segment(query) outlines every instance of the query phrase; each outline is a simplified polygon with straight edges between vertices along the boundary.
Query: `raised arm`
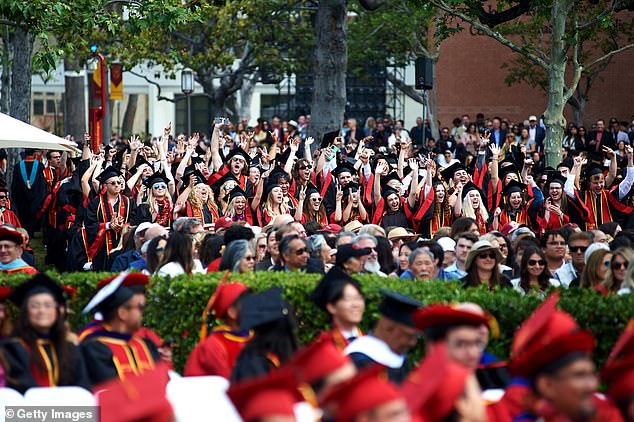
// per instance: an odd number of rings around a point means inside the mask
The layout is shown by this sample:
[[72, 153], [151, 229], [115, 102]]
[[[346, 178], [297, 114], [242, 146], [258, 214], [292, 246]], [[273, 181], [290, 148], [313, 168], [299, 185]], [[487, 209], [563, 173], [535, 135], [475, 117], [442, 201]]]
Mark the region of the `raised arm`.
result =
[[606, 187], [610, 187], [616, 178], [617, 174], [617, 161], [615, 152], [610, 148], [604, 145], [602, 148], [610, 162], [608, 174], [606, 177], [605, 184]]
[[302, 186], [300, 189], [299, 193], [298, 204], [294, 215], [295, 221], [300, 222], [302, 221], [303, 212], [303, 208], [306, 197], [307, 186]]
[[373, 188], [374, 200], [375, 205], [379, 203], [381, 199], [381, 174], [387, 169], [387, 165], [385, 162], [381, 161], [377, 166], [375, 170], [374, 184]]
[[632, 146], [626, 144], [625, 150], [627, 157], [628, 162], [626, 172], [626, 176], [623, 181], [619, 185], [619, 200], [626, 196], [629, 192], [634, 182], [634, 154]]
[[492, 154], [492, 162], [490, 176], [491, 174], [491, 182], [494, 194], [497, 191], [498, 183], [499, 179], [498, 170], [498, 165], [500, 154], [500, 148], [493, 144], [489, 146], [489, 148]]
[[215, 123], [210, 143], [210, 147], [212, 158], [212, 166], [215, 173], [222, 167], [222, 159], [220, 155], [220, 132], [224, 124], [224, 119], [222, 123]]
[[455, 188], [456, 202], [455, 200], [454, 211], [454, 216], [457, 217], [461, 217], [462, 209], [462, 190], [463, 188], [462, 183], [458, 183]]
[[288, 159], [284, 165], [284, 169], [285, 173], [291, 175], [297, 152], [298, 152], [301, 139], [299, 136], [295, 136], [291, 141], [289, 147], [291, 151], [289, 155]]
[[575, 179], [579, 176], [581, 169], [582, 165], [584, 165], [587, 161], [586, 159], [582, 159], [582, 157], [578, 156], [574, 158], [574, 163], [569, 175], [564, 185], [564, 191], [567, 196], [571, 198], [575, 198]]
[[311, 147], [314, 142], [315, 141], [313, 137], [307, 137], [304, 142], [304, 158], [308, 163], [313, 164], [313, 160], [312, 156]]
[[410, 158], [408, 161], [408, 165], [412, 171], [412, 178], [410, 186], [410, 191], [408, 197], [408, 203], [409, 207], [413, 209], [416, 204], [417, 197], [419, 193], [418, 161], [414, 158]]

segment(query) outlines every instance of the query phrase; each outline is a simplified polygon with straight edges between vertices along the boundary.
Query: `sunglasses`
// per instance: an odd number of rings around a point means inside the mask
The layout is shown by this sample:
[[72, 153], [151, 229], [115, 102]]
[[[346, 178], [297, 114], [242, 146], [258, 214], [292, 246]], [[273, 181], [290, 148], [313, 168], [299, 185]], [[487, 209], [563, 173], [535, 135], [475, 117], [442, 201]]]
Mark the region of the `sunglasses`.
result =
[[607, 268], [610, 267], [610, 261], [608, 260], [603, 262], [603, 266]]
[[258, 248], [263, 250], [266, 249], [266, 245], [258, 245]]
[[613, 262], [612, 265], [612, 269], [617, 269], [615, 270], [621, 269], [625, 269], [628, 267], [629, 263], [630, 262]]
[[246, 160], [244, 158], [240, 157], [232, 157], [232, 160], [239, 162], [245, 162]]
[[485, 253], [478, 255], [478, 258], [483, 259], [494, 259], [496, 258], [496, 254], [493, 252], [489, 252], [491, 253]]
[[545, 266], [545, 264], [546, 264], [544, 260], [529, 260], [528, 263], [529, 266], [534, 266], [536, 265], [541, 266]]
[[154, 184], [153, 187], [155, 189], [166, 189], [167, 187], [167, 185], [163, 183], [156, 183], [158, 184]]
[[310, 199], [314, 202], [321, 202], [322, 200], [322, 198], [312, 198]]
[[308, 253], [308, 249], [306, 248], [301, 248], [295, 251], [294, 252], [295, 255], [299, 256], [303, 254]]
[[312, 169], [312, 165], [308, 165], [304, 166], [301, 166], [300, 165], [299, 170]]
[[7, 199], [7, 196], [5, 195], [0, 195], [0, 199]]
[[587, 246], [569, 246], [570, 252], [578, 252], [585, 253], [586, 249], [587, 251]]
[[106, 184], [115, 185], [124, 185], [124, 183], [120, 181], [111, 181], [113, 182], [109, 182]]

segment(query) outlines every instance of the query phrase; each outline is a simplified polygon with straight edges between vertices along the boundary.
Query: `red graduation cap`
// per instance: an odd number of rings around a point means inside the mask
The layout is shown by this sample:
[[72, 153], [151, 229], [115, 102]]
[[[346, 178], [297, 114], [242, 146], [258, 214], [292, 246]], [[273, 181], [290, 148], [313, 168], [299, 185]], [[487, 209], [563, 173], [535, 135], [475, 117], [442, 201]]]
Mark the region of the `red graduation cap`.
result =
[[333, 342], [325, 338], [320, 338], [296, 353], [289, 365], [299, 376], [299, 381], [311, 384], [323, 378], [334, 371], [351, 362], [349, 357], [343, 355], [336, 347]]
[[326, 405], [334, 404], [336, 417], [334, 419], [340, 422], [349, 422], [354, 420], [358, 415], [382, 405], [399, 399], [403, 399], [401, 392], [389, 381], [385, 372], [385, 368], [379, 365], [374, 365], [361, 371], [354, 377], [334, 387], [326, 396], [322, 402]]
[[424, 421], [443, 421], [451, 412], [457, 398], [463, 394], [467, 377], [471, 374], [470, 369], [448, 358], [445, 343], [438, 343], [417, 369], [411, 373], [401, 388], [408, 405], [413, 416], [417, 416]]
[[634, 393], [634, 317], [630, 321], [613, 348], [606, 362], [602, 371], [602, 377], [605, 382], [609, 384], [608, 393], [616, 402], [630, 398]]
[[[145, 286], [149, 284], [150, 279], [148, 275], [141, 273], [136, 272], [132, 272], [126, 275], [120, 287]], [[119, 276], [119, 274], [115, 274], [99, 281], [97, 285], [97, 290], [100, 290]]]
[[431, 327], [448, 326], [460, 326], [465, 325], [478, 327], [482, 325], [486, 325], [488, 321], [485, 315], [478, 314], [464, 309], [459, 309], [450, 305], [440, 304], [434, 304], [417, 310], [414, 316], [414, 321], [417, 329], [423, 331]]
[[4, 225], [0, 227], [0, 240], [8, 240], [12, 241], [18, 245], [25, 246], [25, 239], [23, 235], [18, 231], [8, 226]]
[[240, 295], [248, 289], [247, 286], [240, 282], [226, 283], [231, 273], [227, 271], [219, 283], [214, 293], [210, 298], [204, 311], [203, 310], [200, 342], [204, 341], [207, 336], [207, 317], [210, 311], [215, 317], [220, 319], [225, 317], [227, 311], [233, 304]]
[[130, 422], [134, 421], [155, 422], [167, 422], [173, 420], [173, 410], [166, 397], [166, 387], [169, 380], [167, 369], [164, 365], [159, 365], [153, 370], [147, 371], [140, 375], [129, 376], [124, 380], [115, 379], [94, 388], [94, 391], [100, 391], [98, 399], [101, 415], [100, 422]]
[[0, 286], [0, 302], [6, 301], [11, 293], [13, 292], [13, 289], [9, 287], [4, 286]]
[[227, 393], [243, 420], [249, 422], [272, 416], [293, 416], [295, 404], [304, 400], [295, 381], [295, 378], [291, 371], [282, 369], [271, 373], [267, 376], [255, 378], [246, 382], [231, 386]]
[[510, 369], [513, 374], [528, 377], [534, 375], [539, 369], [568, 355], [579, 352], [591, 354], [594, 348], [594, 338], [589, 331], [580, 329], [575, 319], [567, 313], [556, 309], [559, 296], [558, 291], [549, 296], [522, 325], [516, 334], [511, 347], [511, 356]]

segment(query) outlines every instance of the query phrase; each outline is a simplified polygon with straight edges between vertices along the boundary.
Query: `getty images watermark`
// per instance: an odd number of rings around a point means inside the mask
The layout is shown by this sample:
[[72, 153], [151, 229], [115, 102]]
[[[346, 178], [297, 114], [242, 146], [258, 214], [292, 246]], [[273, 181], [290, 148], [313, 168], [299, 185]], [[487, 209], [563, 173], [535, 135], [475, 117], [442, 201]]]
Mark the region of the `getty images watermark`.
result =
[[99, 422], [99, 408], [95, 406], [5, 406], [4, 414], [6, 422]]

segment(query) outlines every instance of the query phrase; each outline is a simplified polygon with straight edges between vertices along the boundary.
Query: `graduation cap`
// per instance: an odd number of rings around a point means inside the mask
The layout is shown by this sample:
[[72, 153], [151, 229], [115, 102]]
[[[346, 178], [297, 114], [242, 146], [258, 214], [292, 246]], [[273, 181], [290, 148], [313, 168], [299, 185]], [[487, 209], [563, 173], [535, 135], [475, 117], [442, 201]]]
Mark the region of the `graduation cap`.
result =
[[503, 167], [501, 164], [498, 171], [500, 180], [504, 180], [507, 175], [513, 173], [517, 175], [519, 180], [519, 178], [520, 172], [515, 165], [515, 164], [512, 163]]
[[[149, 276], [145, 274], [137, 272], [128, 273], [121, 282], [121, 286], [130, 288], [133, 292], [138, 293], [145, 292], [145, 287], [149, 284], [150, 280]], [[116, 279], [120, 275], [114, 275], [103, 279], [98, 282], [97, 286], [97, 290], [101, 290], [107, 285]]]
[[229, 153], [226, 157], [226, 161], [230, 161], [233, 157], [241, 157], [246, 161], [247, 165], [251, 163], [252, 159], [246, 151], [240, 147], [234, 147]]
[[294, 355], [289, 363], [289, 367], [297, 374], [300, 382], [308, 384], [314, 384], [328, 375], [351, 362], [350, 358], [344, 355], [338, 350], [333, 341], [325, 336], [323, 336], [318, 339], [307, 346], [300, 350]]
[[479, 192], [481, 197], [482, 197], [482, 193], [478, 186], [473, 183], [474, 182], [468, 181], [464, 186], [462, 190], [462, 199], [464, 200], [467, 196], [470, 191], [475, 191]]
[[282, 297], [282, 288], [271, 288], [271, 289], [249, 296], [242, 301], [240, 317], [240, 328], [244, 330], [249, 330], [271, 322], [285, 318], [291, 313], [290, 305]]
[[105, 184], [109, 179], [122, 176], [121, 172], [113, 166], [109, 166], [101, 172], [97, 178], [97, 179], [100, 183]]
[[309, 182], [306, 187], [306, 198], [310, 198], [311, 195], [315, 193], [319, 194], [320, 196], [320, 193], [316, 186]]
[[127, 302], [127, 301], [133, 297], [134, 291], [126, 286], [122, 286], [123, 282], [130, 273], [126, 271], [116, 276], [113, 280], [109, 282], [102, 288], [96, 294], [86, 306], [83, 311], [83, 313], [94, 312], [99, 312], [103, 315], [107, 315], [111, 312]]
[[202, 159], [201, 156], [192, 156], [190, 159], [190, 165], [196, 165], [194, 164], [204, 163], [203, 157]]
[[64, 304], [65, 302], [64, 290], [53, 280], [44, 274], [40, 273], [15, 288], [9, 295], [8, 299], [20, 308], [28, 298], [36, 294], [45, 293], [51, 294], [58, 304]]
[[138, 168], [142, 166], [142, 165], [146, 165], [152, 169], [154, 168], [152, 166], [144, 157], [140, 156], [138, 156], [135, 163], [129, 170], [130, 174], [134, 174], [137, 172]]
[[603, 167], [600, 165], [596, 163], [590, 163], [590, 164], [586, 166], [585, 173], [586, 180], [595, 175], [602, 174], [603, 176]]
[[387, 176], [381, 177], [381, 180], [382, 188], [386, 188], [387, 187], [389, 182], [392, 181], [396, 181], [402, 184], [402, 182], [400, 178], [396, 172], [390, 172]]
[[239, 180], [230, 172], [228, 172], [216, 181], [211, 185], [211, 189], [215, 192], [216, 196], [217, 197], [222, 186], [227, 183], [227, 182], [232, 181], [237, 185], [235, 186], [239, 186]]
[[241, 196], [246, 198], [247, 196], [246, 192], [245, 192], [239, 185], [235, 187], [225, 196], [225, 201], [226, 199], [229, 203], [230, 202], [237, 197]]
[[381, 189], [381, 194], [384, 200], [388, 200], [387, 199], [390, 195], [395, 194], [400, 198], [400, 194], [397, 190], [392, 188], [393, 187], [386, 186]]
[[[333, 266], [324, 276], [315, 288], [309, 295], [309, 299], [315, 303], [323, 311], [327, 312], [326, 305], [333, 302], [335, 298], [343, 289], [346, 284], [351, 284], [361, 293], [361, 288], [360, 284], [338, 266]], [[337, 264], [347, 261], [350, 257], [357, 256], [369, 255], [371, 252], [370, 248], [361, 248], [351, 245], [342, 245], [337, 248]], [[348, 257], [344, 260], [339, 260], [340, 253]]]
[[333, 170], [333, 174], [337, 177], [339, 177], [341, 173], [347, 172], [351, 174], [351, 175], [355, 175], [356, 171], [353, 165], [348, 162], [343, 162], [339, 163], [335, 169]]
[[18, 245], [23, 246], [25, 241], [24, 236], [20, 232], [15, 229], [11, 227], [3, 224], [0, 228], [0, 240], [8, 240], [12, 241]]
[[550, 186], [551, 183], [560, 183], [562, 187], [564, 186], [566, 179], [562, 176], [560, 172], [556, 172], [549, 174], [546, 183], [546, 187]]
[[512, 193], [517, 192], [522, 193], [527, 187], [528, 186], [524, 184], [514, 180], [512, 180], [503, 188], [503, 192], [502, 190], [504, 196], [508, 196]]
[[465, 166], [458, 162], [457, 162], [442, 170], [441, 173], [442, 176], [445, 181], [448, 182], [454, 178], [455, 173], [462, 170], [467, 171], [467, 169]]
[[300, 392], [294, 375], [288, 368], [272, 372], [265, 376], [259, 377], [237, 384], [232, 384], [227, 393], [244, 422], [252, 422], [266, 419], [273, 416], [285, 416], [295, 418], [294, 408], [296, 403], [303, 401], [303, 397]]
[[343, 197], [346, 198], [350, 195], [350, 191], [351, 189], [354, 193], [355, 192], [359, 191], [360, 186], [359, 184], [354, 182], [351, 182], [341, 189], [343, 189]]
[[263, 195], [263, 200], [265, 201], [267, 200], [269, 195], [273, 189], [280, 186], [278, 183], [270, 181], [265, 185]]
[[192, 175], [196, 178], [195, 184], [205, 183], [206, 185], [206, 180], [204, 176], [200, 171], [196, 169], [194, 165], [191, 165], [185, 168], [181, 181], [182, 180], [183, 185], [187, 185], [189, 184], [189, 180]]
[[390, 164], [390, 162], [388, 158], [385, 154], [378, 154], [373, 157], [373, 158], [370, 164], [372, 172], [375, 173], [379, 161], [383, 160]]
[[275, 158], [276, 162], [280, 164], [284, 164], [285, 165], [289, 159], [291, 152], [291, 148], [286, 148], [282, 153], [277, 155]]
[[271, 173], [268, 178], [268, 182], [279, 183], [279, 178], [284, 178], [285, 180], [290, 182], [291, 178], [287, 172], [285, 171], [280, 167], [276, 167]]
[[162, 172], [156, 172], [154, 173], [143, 181], [144, 185], [148, 187], [148, 188], [152, 188], [154, 184], [158, 182], [163, 182], [166, 186], [168, 183], [168, 179], [164, 171], [160, 171]]
[[384, 404], [403, 398], [401, 393], [387, 378], [385, 374], [385, 368], [377, 364], [362, 369], [356, 376], [337, 385], [324, 397], [323, 402], [326, 407], [335, 407], [335, 420], [342, 422], [352, 422], [360, 415]]
[[393, 291], [382, 289], [381, 291], [384, 296], [383, 300], [379, 306], [379, 312], [384, 316], [394, 321], [411, 327], [415, 327], [413, 316], [414, 312], [423, 305], [419, 301], [407, 296]]
[[325, 133], [322, 138], [321, 147], [322, 148], [326, 148], [334, 143], [335, 137], [336, 139], [339, 135], [340, 131], [338, 128], [337, 130]]
[[424, 331], [430, 328], [437, 327], [468, 326], [472, 326], [479, 327], [488, 323], [487, 319], [484, 315], [464, 309], [460, 309], [454, 306], [442, 304], [435, 304], [423, 308], [416, 311], [414, 318], [415, 325], [420, 331]]

